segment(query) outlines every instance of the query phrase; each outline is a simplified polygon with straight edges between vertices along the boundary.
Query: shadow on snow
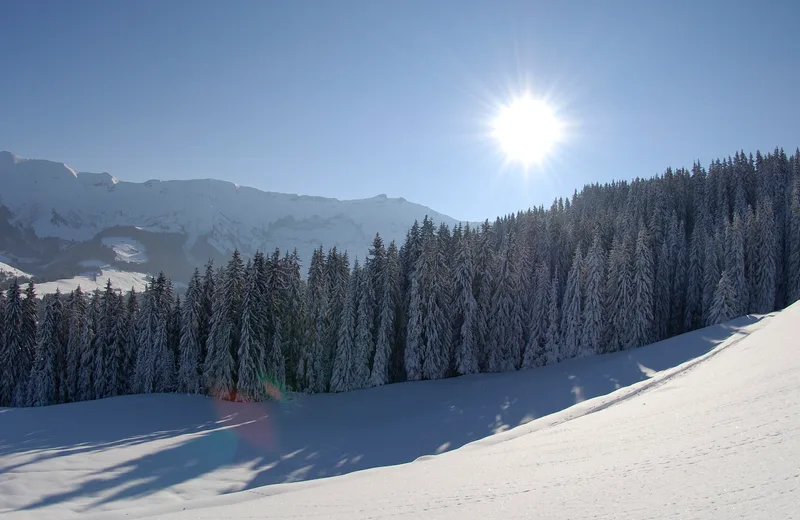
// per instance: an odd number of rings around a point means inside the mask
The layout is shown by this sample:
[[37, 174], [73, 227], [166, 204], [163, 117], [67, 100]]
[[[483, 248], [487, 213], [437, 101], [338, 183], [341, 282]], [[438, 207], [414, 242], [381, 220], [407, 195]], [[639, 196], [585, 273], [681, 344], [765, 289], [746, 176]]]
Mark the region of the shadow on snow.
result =
[[265, 485], [327, 477], [375, 467], [407, 463], [420, 457], [440, 453], [570, 407], [580, 401], [604, 395], [709, 352], [714, 346], [761, 318], [748, 315], [729, 323], [710, 327], [634, 350], [567, 361], [552, 366], [510, 373], [474, 375], [444, 380], [397, 384], [342, 394], [299, 395], [287, 402], [244, 404], [217, 401], [203, 397], [171, 394], [129, 396], [36, 409], [2, 409], [0, 415], [0, 461], [9, 454], [30, 454], [30, 461], [0, 467], [0, 475], [43, 460], [152, 443], [144, 456], [104, 468], [69, 491], [46, 496], [21, 508], [34, 509], [103, 493], [104, 497], [86, 505], [81, 511], [114, 508], [113, 502], [142, 497], [198, 478], [222, 468], [237, 466], [248, 468], [251, 478], [225, 491], [234, 492]]

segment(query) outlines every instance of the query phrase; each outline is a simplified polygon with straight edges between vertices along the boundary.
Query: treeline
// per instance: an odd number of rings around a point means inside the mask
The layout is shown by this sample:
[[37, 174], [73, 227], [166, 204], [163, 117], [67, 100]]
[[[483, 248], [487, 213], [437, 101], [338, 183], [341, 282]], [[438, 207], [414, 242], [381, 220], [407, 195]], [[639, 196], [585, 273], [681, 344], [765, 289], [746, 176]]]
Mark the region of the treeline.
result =
[[471, 227], [438, 225], [427, 219], [410, 227], [403, 245], [385, 244], [378, 235], [363, 263], [351, 262], [345, 251], [316, 249], [304, 280], [297, 254], [257, 254], [246, 262], [236, 251], [226, 266], [195, 272], [182, 299], [164, 274], [153, 279], [143, 293], [123, 293], [108, 284], [105, 291], [48, 295], [38, 304], [33, 283], [24, 290], [14, 281], [0, 300], [0, 404], [36, 406], [134, 393], [167, 392], [205, 394], [222, 399], [253, 401], [280, 397], [284, 391], [340, 392], [406, 380], [437, 379], [464, 374], [528, 369], [575, 357], [629, 349], [749, 313], [769, 313], [800, 298], [800, 151], [790, 158], [779, 149], [767, 156], [738, 154], [705, 167], [671, 170], [656, 178], [587, 186], [573, 197]]

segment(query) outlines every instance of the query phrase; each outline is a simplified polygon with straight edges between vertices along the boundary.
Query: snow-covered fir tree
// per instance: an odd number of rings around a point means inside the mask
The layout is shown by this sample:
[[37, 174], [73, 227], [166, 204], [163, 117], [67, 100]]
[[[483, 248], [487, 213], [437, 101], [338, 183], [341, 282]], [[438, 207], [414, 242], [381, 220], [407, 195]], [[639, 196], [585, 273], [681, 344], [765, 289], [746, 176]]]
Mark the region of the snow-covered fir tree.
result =
[[605, 269], [605, 259], [599, 234], [594, 237], [592, 245], [589, 249], [585, 260], [586, 272], [586, 282], [584, 294], [584, 302], [581, 326], [581, 351], [578, 355], [588, 355], [602, 353], [603, 349], [603, 329], [605, 325], [605, 311], [603, 302]]
[[360, 274], [358, 299], [354, 337], [354, 359], [355, 363], [354, 378], [354, 388], [364, 388], [370, 385], [370, 362], [374, 354], [374, 338], [373, 338], [375, 291], [373, 287], [373, 279], [368, 262]]
[[392, 359], [392, 351], [395, 346], [395, 332], [397, 312], [396, 307], [399, 295], [399, 286], [400, 268], [396, 245], [392, 242], [387, 250], [386, 257], [383, 267], [383, 271], [377, 280], [382, 287], [379, 304], [379, 316], [374, 357], [370, 377], [371, 386], [381, 386], [389, 382]]
[[457, 373], [463, 375], [477, 373], [479, 369], [478, 362], [478, 346], [476, 341], [477, 315], [477, 304], [473, 282], [475, 277], [472, 250], [471, 237], [468, 226], [466, 232], [461, 234], [456, 247], [454, 272], [453, 273], [455, 284], [455, 307], [453, 315], [457, 325], [455, 351], [455, 361]]
[[31, 406], [44, 406], [57, 403], [59, 399], [59, 383], [58, 360], [65, 348], [62, 335], [62, 319], [63, 309], [60, 291], [57, 290], [55, 294], [48, 299], [43, 316], [42, 321], [39, 325], [37, 342], [33, 367], [30, 378], [27, 404]]
[[213, 299], [211, 322], [203, 370], [204, 385], [210, 396], [222, 399], [232, 399], [236, 390], [235, 381], [237, 362], [233, 354], [238, 351], [241, 328], [241, 306], [243, 290], [244, 266], [239, 252], [235, 251], [221, 277], [217, 282]]
[[755, 311], [759, 313], [769, 313], [775, 309], [777, 273], [777, 247], [776, 224], [771, 200], [764, 198], [760, 203], [756, 213], [756, 220], [758, 243], [755, 282], [756, 287], [755, 300]]
[[709, 313], [709, 324], [715, 324], [727, 322], [736, 316], [736, 307], [738, 304], [735, 299], [733, 282], [727, 268], [723, 272], [715, 290], [714, 297]]
[[201, 372], [202, 360], [202, 354], [200, 320], [203, 312], [203, 284], [201, 280], [199, 270], [195, 269], [188, 286], [181, 310], [179, 353], [179, 367], [177, 379], [177, 391], [182, 393], [197, 394], [201, 392], [202, 386]]
[[528, 369], [545, 365], [547, 361], [546, 353], [547, 343], [547, 335], [549, 327], [551, 278], [548, 261], [542, 260], [536, 271], [534, 290], [532, 296], [530, 326], [527, 343], [523, 359], [523, 368]]
[[559, 283], [557, 275], [552, 278], [550, 286], [548, 300], [549, 305], [548, 314], [548, 327], [545, 336], [545, 364], [550, 365], [558, 362], [563, 359], [561, 344], [561, 336], [559, 328], [560, 318], [559, 289]]
[[561, 328], [561, 346], [564, 359], [574, 358], [582, 353], [582, 346], [583, 314], [582, 303], [583, 299], [582, 288], [583, 256], [579, 247], [575, 252], [573, 262], [568, 276], [564, 295]]
[[351, 390], [356, 388], [357, 376], [357, 365], [355, 339], [356, 318], [358, 303], [358, 291], [361, 273], [361, 269], [357, 258], [350, 278], [343, 309], [343, 313], [339, 322], [339, 330], [333, 364], [330, 386], [331, 392], [342, 392]]
[[633, 305], [630, 316], [631, 320], [631, 334], [626, 348], [638, 347], [650, 343], [653, 338], [653, 286], [654, 282], [653, 261], [647, 229], [644, 224], [640, 224], [640, 228], [637, 237], [634, 261], [633, 286], [634, 290]]
[[266, 346], [264, 342], [265, 338], [260, 321], [260, 315], [264, 312], [263, 298], [259, 298], [257, 281], [259, 272], [249, 264], [244, 272], [246, 278], [243, 297], [241, 321], [241, 332], [239, 338], [237, 391], [236, 400], [242, 402], [261, 401], [265, 396], [265, 388], [261, 379], [265, 373]]

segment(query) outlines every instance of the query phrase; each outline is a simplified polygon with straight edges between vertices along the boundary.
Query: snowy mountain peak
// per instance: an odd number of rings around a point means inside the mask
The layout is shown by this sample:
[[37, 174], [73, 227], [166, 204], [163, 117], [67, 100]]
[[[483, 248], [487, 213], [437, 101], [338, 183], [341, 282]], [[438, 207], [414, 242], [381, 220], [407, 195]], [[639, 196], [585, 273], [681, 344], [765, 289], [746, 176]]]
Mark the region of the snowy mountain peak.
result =
[[139, 265], [150, 272], [162, 269], [178, 278], [185, 278], [189, 269], [212, 258], [223, 260], [236, 248], [247, 256], [259, 250], [270, 251], [277, 247], [284, 251], [298, 250], [301, 260], [307, 261], [316, 247], [348, 250], [352, 257], [365, 255], [376, 232], [380, 233], [386, 242], [402, 240], [412, 223], [427, 216], [437, 222], [456, 223], [452, 218], [401, 198], [388, 198], [385, 193], [369, 199], [349, 200], [270, 192], [215, 179], [175, 180], [149, 180], [142, 183], [121, 181], [107, 173], [78, 172], [63, 163], [21, 158], [9, 152], [0, 152], [0, 218], [18, 237], [0, 237], [0, 253], [10, 258], [23, 257], [36, 259], [33, 264], [14, 266], [41, 276], [35, 267], [55, 264], [104, 261], [114, 267], [115, 255], [101, 242], [104, 236], [122, 237], [141, 244], [149, 262]]

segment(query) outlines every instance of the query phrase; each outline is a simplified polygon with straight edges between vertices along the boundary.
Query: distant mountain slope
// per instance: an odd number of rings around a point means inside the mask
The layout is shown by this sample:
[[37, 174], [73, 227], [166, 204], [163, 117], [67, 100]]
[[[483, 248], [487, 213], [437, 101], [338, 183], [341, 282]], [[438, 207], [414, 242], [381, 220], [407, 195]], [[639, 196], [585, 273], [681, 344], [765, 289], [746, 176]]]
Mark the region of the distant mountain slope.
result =
[[[69, 277], [81, 273], [80, 263], [102, 263], [125, 269], [133, 263], [136, 271], [154, 272], [160, 269], [177, 278], [185, 277], [192, 266], [203, 263], [209, 258], [224, 259], [237, 247], [247, 256], [258, 250], [272, 251], [277, 246], [284, 252], [296, 248], [305, 262], [316, 247], [347, 249], [352, 257], [365, 255], [376, 231], [387, 241], [401, 240], [412, 223], [429, 215], [435, 222], [456, 223], [452, 218], [401, 198], [389, 198], [383, 195], [368, 199], [345, 201], [328, 198], [266, 192], [220, 180], [150, 181], [138, 183], [120, 181], [110, 175], [79, 172], [62, 163], [21, 158], [9, 152], [0, 153], [0, 253], [15, 267], [45, 278]], [[121, 254], [121, 244], [132, 244], [137, 250], [128, 254]]]

